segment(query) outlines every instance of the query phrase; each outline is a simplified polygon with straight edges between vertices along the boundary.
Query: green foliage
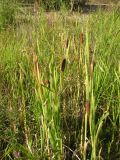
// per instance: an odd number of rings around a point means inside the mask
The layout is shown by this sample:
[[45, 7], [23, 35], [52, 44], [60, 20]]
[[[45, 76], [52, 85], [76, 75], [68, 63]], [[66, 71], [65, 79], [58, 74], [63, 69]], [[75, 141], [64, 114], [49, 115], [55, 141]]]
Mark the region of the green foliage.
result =
[[41, 2], [45, 8], [45, 9], [49, 10], [50, 9], [60, 9], [60, 8], [63, 4], [68, 8], [77, 8], [84, 4], [85, 4], [86, 0], [50, 0], [52, 1], [46, 0], [41, 0]]
[[47, 0], [43, 1], [45, 0], [41, 0], [41, 4], [43, 5], [46, 10], [55, 9], [60, 9], [61, 3], [63, 1], [59, 0], [50, 0], [52, 1]]
[[0, 30], [5, 28], [9, 26], [10, 25], [14, 24], [15, 20], [15, 17], [17, 9], [16, 1], [14, 0], [8, 1], [10, 0], [4, 0], [6, 1], [1, 1], [0, 4]]
[[[115, 159], [119, 158], [119, 152], [120, 106], [120, 46], [118, 45], [120, 40], [119, 32], [120, 24], [119, 10], [113, 10], [105, 12], [100, 11], [89, 16], [82, 15], [77, 13], [71, 17], [68, 12], [54, 12], [47, 14], [40, 10], [40, 14], [38, 18], [33, 20], [29, 23], [23, 23], [14, 29], [0, 31], [0, 48], [1, 52], [0, 57], [0, 152], [0, 159], [29, 159], [33, 160], [42, 159], [58, 160], [65, 159], [89, 159], [93, 160], [100, 159]], [[31, 13], [31, 19], [36, 17]]]

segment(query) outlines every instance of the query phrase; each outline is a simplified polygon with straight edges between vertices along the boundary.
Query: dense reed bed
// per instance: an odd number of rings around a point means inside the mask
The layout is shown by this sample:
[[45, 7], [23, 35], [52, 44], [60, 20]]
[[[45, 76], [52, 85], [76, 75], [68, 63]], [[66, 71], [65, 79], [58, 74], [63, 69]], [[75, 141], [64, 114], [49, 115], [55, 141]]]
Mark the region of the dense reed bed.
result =
[[81, 159], [85, 160], [89, 159], [94, 160], [117, 160], [120, 156], [120, 105], [120, 29], [120, 17], [119, 10], [115, 9], [108, 11], [99, 11], [82, 20], [76, 19], [71, 20], [67, 18], [69, 13], [65, 11], [63, 12], [55, 13], [49, 18], [41, 9], [39, 14], [35, 19], [32, 15], [27, 23], [18, 23], [14, 26], [9, 27], [0, 32], [0, 159], [19, 159], [38, 160], [42, 159], [55, 160], [60, 160], [64, 159], [68, 160]]

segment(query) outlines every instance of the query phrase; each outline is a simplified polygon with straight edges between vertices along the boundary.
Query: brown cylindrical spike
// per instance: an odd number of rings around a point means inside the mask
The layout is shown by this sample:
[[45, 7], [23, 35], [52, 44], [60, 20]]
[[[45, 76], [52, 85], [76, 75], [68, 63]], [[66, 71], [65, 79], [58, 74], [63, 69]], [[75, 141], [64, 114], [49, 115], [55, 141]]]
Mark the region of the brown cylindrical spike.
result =
[[62, 62], [61, 69], [62, 72], [64, 72], [66, 64], [66, 59], [64, 58]]

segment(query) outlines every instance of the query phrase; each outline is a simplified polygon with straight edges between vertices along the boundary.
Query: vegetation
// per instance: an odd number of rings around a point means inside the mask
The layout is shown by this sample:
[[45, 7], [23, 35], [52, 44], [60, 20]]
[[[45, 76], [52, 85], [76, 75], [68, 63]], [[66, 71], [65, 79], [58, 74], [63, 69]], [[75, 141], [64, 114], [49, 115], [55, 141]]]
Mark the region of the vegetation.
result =
[[15, 15], [17, 11], [16, 5], [14, 0], [12, 0], [10, 4], [9, 5], [9, 0], [4, 0], [6, 1], [2, 1], [0, 4], [0, 30], [6, 28], [4, 27], [8, 27], [8, 25], [10, 25], [14, 23], [15, 21]]
[[103, 159], [108, 160], [119, 159], [120, 155], [120, 103], [120, 47], [119, 43], [120, 39], [120, 18], [119, 9], [114, 8], [109, 11], [98, 11], [87, 16], [77, 13], [74, 15], [63, 9], [58, 12], [46, 14], [41, 7], [38, 14], [29, 13], [29, 16], [26, 17], [27, 21], [17, 21], [17, 15], [25, 14], [24, 9], [18, 6], [17, 12], [14, 11], [12, 2], [7, 11], [0, 6], [1, 17], [0, 34], [0, 160], [15, 159], [19, 159], [40, 160], [38, 159], [59, 160], [64, 159], [69, 160], [80, 159], [85, 160], [89, 159], [94, 160], [99, 160]]

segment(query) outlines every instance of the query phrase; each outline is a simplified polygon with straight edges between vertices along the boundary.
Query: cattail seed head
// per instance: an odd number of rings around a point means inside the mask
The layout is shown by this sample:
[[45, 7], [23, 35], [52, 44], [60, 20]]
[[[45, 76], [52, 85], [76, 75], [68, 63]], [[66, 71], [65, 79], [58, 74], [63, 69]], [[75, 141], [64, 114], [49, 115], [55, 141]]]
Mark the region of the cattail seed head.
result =
[[62, 72], [64, 72], [66, 64], [66, 59], [64, 58], [62, 62], [61, 69]]
[[67, 37], [66, 44], [66, 48], [68, 48], [69, 44], [69, 39]]
[[90, 103], [91, 102], [87, 101], [85, 103], [85, 110], [88, 116], [90, 115]]
[[80, 44], [83, 44], [84, 42], [84, 34], [82, 32], [80, 35]]

